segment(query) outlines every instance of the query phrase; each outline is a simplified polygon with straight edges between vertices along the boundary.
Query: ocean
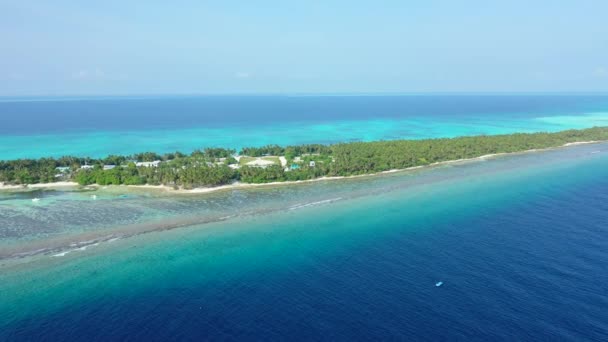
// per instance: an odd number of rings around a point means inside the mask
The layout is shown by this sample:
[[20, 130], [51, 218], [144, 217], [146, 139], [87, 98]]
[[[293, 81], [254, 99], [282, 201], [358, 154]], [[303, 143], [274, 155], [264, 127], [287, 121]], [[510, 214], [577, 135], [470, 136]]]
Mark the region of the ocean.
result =
[[129, 154], [147, 151], [162, 153], [180, 151], [188, 153], [196, 149], [207, 147], [236, 148], [274, 144], [282, 145], [401, 139], [414, 139], [522, 132], [550, 131], [608, 125], [608, 95], [475, 95], [337, 96], [191, 96], [56, 98], [0, 98], [0, 159], [34, 158], [69, 155], [103, 157], [109, 154]]
[[54, 249], [22, 258], [0, 258], [0, 341], [219, 340], [519, 340], [605, 340], [608, 336], [606, 309], [608, 305], [608, 232], [605, 222], [608, 215], [608, 144], [602, 143], [506, 156], [378, 176], [232, 191], [203, 195], [179, 196], [143, 191], [125, 194], [113, 189], [99, 190], [94, 201], [87, 192], [51, 191], [37, 193], [43, 200], [33, 205], [30, 193], [4, 194], [0, 196], [0, 216], [3, 250], [24, 251], [54, 240]]
[[[0, 192], [0, 341], [96, 341], [307, 340], [602, 341], [608, 339], [608, 172], [608, 143], [596, 143], [475, 160], [373, 176], [185, 195], [121, 187]], [[100, 155], [141, 151], [191, 150], [209, 145], [235, 147], [250, 145], [432, 137], [578, 128], [607, 124], [608, 98], [600, 96], [322, 96], [279, 97], [214, 97], [7, 99], [0, 101], [0, 155], [1, 159], [69, 154]]]

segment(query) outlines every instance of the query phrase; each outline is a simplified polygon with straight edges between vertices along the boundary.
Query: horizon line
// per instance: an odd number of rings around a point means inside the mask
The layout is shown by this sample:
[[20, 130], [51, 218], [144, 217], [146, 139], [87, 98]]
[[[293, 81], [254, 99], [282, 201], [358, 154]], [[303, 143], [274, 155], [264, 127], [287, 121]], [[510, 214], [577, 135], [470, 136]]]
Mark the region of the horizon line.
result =
[[440, 91], [418, 92], [376, 92], [372, 91], [368, 92], [246, 92], [224, 93], [198, 93], [194, 92], [190, 93], [186, 92], [180, 93], [144, 93], [122, 94], [38, 94], [16, 95], [4, 95], [0, 94], [0, 100], [14, 99], [43, 98], [129, 98], [139, 97], [141, 98], [156, 97], [219, 97], [242, 96], [260, 97], [269, 96], [355, 96], [436, 96], [440, 95], [451, 96], [465, 96], [504, 95], [502, 96], [517, 95], [523, 96], [528, 95], [608, 95], [608, 90], [606, 91]]

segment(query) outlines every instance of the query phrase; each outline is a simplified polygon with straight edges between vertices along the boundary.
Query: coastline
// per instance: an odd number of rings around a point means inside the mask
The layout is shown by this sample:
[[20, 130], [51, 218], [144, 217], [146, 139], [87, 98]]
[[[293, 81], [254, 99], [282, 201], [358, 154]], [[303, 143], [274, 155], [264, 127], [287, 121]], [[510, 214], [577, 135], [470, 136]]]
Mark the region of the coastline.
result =
[[[285, 206], [259, 208], [254, 204], [244, 210], [227, 206], [231, 212], [224, 210], [182, 215], [182, 214], [159, 219], [146, 216], [146, 220], [129, 222], [108, 224], [97, 222], [92, 230], [78, 231], [66, 231], [61, 234], [3, 244], [0, 250], [0, 269], [37, 261], [39, 256], [53, 257], [47, 260], [54, 260], [67, 255], [77, 255], [91, 247], [154, 232], [163, 231], [203, 224], [217, 223], [229, 220], [248, 220], [255, 215], [297, 209], [340, 200], [349, 197], [331, 190], [335, 186], [340, 186], [340, 182], [330, 182], [321, 187], [311, 186], [316, 193], [309, 201], [297, 199]], [[476, 161], [492, 160], [496, 157], [511, 155], [515, 156], [533, 152], [541, 152], [561, 149], [558, 147], [547, 149], [539, 149], [511, 153], [489, 154], [473, 158], [448, 161], [398, 170], [389, 170], [373, 174], [368, 174], [345, 177], [328, 177], [296, 182], [279, 182], [263, 184], [235, 184], [214, 188], [203, 188], [191, 190], [174, 190], [168, 187], [158, 186], [127, 186], [95, 187], [95, 189], [105, 189], [116, 194], [126, 194], [129, 188], [133, 191], [150, 189], [165, 193], [167, 197], [181, 197], [187, 201], [187, 194], [210, 193], [216, 191], [253, 188], [267, 186], [271, 189], [280, 189], [274, 185], [302, 184], [325, 180], [362, 178], [355, 183], [366, 184], [365, 177], [385, 174], [397, 174], [395, 179], [401, 179], [398, 173], [414, 170], [423, 172], [411, 173], [412, 179], [417, 179], [438, 166], [460, 163], [474, 167]], [[141, 198], [142, 203], [156, 207], [154, 200], [148, 200], [146, 196]], [[83, 206], [84, 210], [99, 210], [95, 204]], [[324, 196], [318, 197], [316, 191], [327, 189]], [[442, 171], [460, 173], [460, 171], [448, 167]], [[199, 198], [191, 197], [196, 201], [208, 201], [204, 195]], [[591, 144], [600, 142], [581, 142], [573, 145]], [[227, 195], [246, 199], [238, 194], [232, 194], [228, 192]], [[63, 182], [61, 186], [74, 186], [69, 182]], [[402, 173], [405, 178], [410, 179], [410, 174]], [[353, 186], [348, 184], [349, 194]], [[92, 189], [78, 186], [78, 189]], [[593, 146], [585, 150], [593, 151]], [[101, 210], [108, 209], [103, 204]], [[156, 196], [152, 198], [165, 198], [162, 196]], [[393, 178], [387, 177], [388, 182]], [[43, 183], [36, 186], [43, 187]], [[136, 204], [133, 208], [139, 208]]]
[[[543, 149], [532, 149], [523, 151], [498, 153], [484, 155], [477, 157], [452, 160], [437, 162], [426, 165], [417, 166], [400, 169], [393, 169], [374, 173], [346, 176], [340, 176], [322, 177], [305, 180], [262, 183], [243, 183], [239, 182], [213, 187], [202, 187], [191, 189], [176, 189], [172, 186], [160, 185], [114, 185], [108, 187], [115, 188], [123, 188], [136, 190], [140, 189], [145, 190], [155, 190], [172, 194], [182, 194], [182, 195], [211, 193], [216, 191], [235, 190], [262, 187], [272, 187], [282, 185], [292, 185], [323, 181], [369, 177], [378, 175], [409, 171], [457, 163], [478, 161], [500, 156], [521, 154], [525, 153], [540, 152], [586, 144], [600, 143], [605, 141], [583, 141], [579, 142], [566, 143], [560, 146]], [[0, 182], [0, 191], [20, 191], [69, 188], [92, 188], [101, 189], [99, 185], [95, 184], [84, 187], [75, 182], [65, 182], [43, 183], [20, 185], [7, 185]]]
[[79, 187], [80, 185], [75, 182], [61, 181], [63, 182], [43, 183], [29, 184], [11, 185], [0, 183], [0, 191], [5, 190], [20, 190], [25, 191], [29, 190], [50, 189], [62, 188], [71, 187]]
[[[372, 262], [369, 275], [386, 274], [377, 266], [402, 265], [407, 271], [420, 270], [409, 287], [426, 291], [411, 296], [443, 297], [438, 291], [457, 291], [463, 278], [461, 269], [454, 269], [455, 259], [475, 272], [467, 275], [474, 279], [489, 269], [466, 263], [485, 263], [503, 255], [511, 256], [514, 248], [525, 264], [538, 248], [538, 236], [554, 237], [554, 230], [559, 228], [561, 245], [551, 245], [545, 256], [559, 268], [563, 259], [555, 259], [555, 252], [572, 248], [572, 234], [589, 233], [589, 239], [583, 246], [598, 247], [593, 243], [602, 224], [602, 172], [608, 164], [608, 143], [575, 146], [538, 153], [529, 153], [381, 176], [280, 188], [267, 188], [193, 196], [135, 196], [124, 201], [115, 196], [93, 202], [80, 195], [63, 194], [47, 204], [7, 203], [16, 207], [23, 206], [28, 216], [41, 218], [27, 225], [39, 228], [44, 221], [59, 219], [77, 229], [62, 230], [47, 236], [34, 232], [26, 239], [7, 241], [6, 246], [20, 247], [21, 256], [0, 260], [6, 322], [21, 321], [19, 313], [37, 315], [24, 322], [40, 322], [39, 317], [49, 311], [61, 320], [73, 311], [84, 312], [86, 318], [96, 301], [88, 290], [95, 289], [101, 303], [107, 303], [109, 311], [121, 303], [134, 307], [151, 299], [149, 289], [154, 286], [173, 289], [171, 296], [185, 295], [175, 307], [193, 306], [190, 318], [212, 309], [210, 298], [217, 298], [217, 284], [228, 290], [221, 300], [229, 299], [243, 283], [266, 278], [270, 266], [284, 274], [293, 275], [294, 266], [303, 278], [296, 280], [306, 298], [310, 297], [309, 274], [321, 277], [330, 284], [336, 281], [310, 262], [317, 259], [323, 265], [330, 263], [339, 271], [355, 260], [346, 249], [356, 249], [361, 262]], [[108, 217], [125, 217], [140, 205], [163, 216], [146, 215], [132, 221], [137, 227], [119, 223], [97, 225]], [[560, 212], [568, 213], [574, 222], [585, 216], [594, 226], [573, 227], [564, 223]], [[499, 268], [506, 276], [498, 280], [491, 271], [488, 279], [500, 287], [503, 279], [510, 279], [512, 268]], [[405, 286], [400, 277], [386, 297], [389, 302]], [[378, 255], [378, 251], [402, 251], [394, 263]], [[419, 256], [429, 256], [426, 268], [407, 261]], [[92, 223], [80, 214], [84, 212], [98, 212], [99, 219]], [[263, 285], [263, 292], [273, 297], [284, 288], [282, 282], [276, 291]], [[361, 270], [358, 263], [345, 272], [357, 278]], [[236, 215], [221, 222], [205, 223], [213, 219], [221, 220], [230, 210]], [[296, 204], [313, 203], [318, 204], [291, 211]], [[538, 272], [546, 271], [546, 263], [538, 261]], [[601, 257], [592, 269], [601, 273]], [[165, 297], [161, 296], [157, 308], [166, 307]], [[563, 210], [573, 200], [577, 204], [572, 210]], [[322, 202], [339, 197], [345, 198], [330, 204]], [[430, 310], [445, 304], [442, 297]], [[482, 278], [479, 288], [487, 288], [487, 280]], [[343, 283], [337, 282], [336, 291], [344, 290]], [[541, 221], [527, 221], [531, 214]], [[463, 250], [469, 253], [461, 259], [457, 258]], [[444, 287], [434, 287], [439, 280], [444, 282]], [[255, 213], [242, 215], [250, 209], [258, 209]], [[205, 287], [209, 292], [192, 292]], [[381, 283], [380, 292], [388, 288]], [[596, 293], [603, 293], [599, 284]], [[252, 292], [245, 292], [248, 301]], [[521, 246], [529, 248], [520, 253]]]

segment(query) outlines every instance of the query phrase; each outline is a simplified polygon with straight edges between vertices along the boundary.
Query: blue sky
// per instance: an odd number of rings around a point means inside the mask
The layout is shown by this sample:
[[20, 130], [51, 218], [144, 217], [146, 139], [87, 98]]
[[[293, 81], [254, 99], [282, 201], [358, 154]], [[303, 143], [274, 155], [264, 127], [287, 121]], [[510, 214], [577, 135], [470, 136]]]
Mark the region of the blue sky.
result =
[[130, 94], [399, 92], [469, 92], [608, 91], [608, 0], [477, 1], [473, 0], [369, 1], [186, 1], [55, 1], [0, 0], [0, 95]]

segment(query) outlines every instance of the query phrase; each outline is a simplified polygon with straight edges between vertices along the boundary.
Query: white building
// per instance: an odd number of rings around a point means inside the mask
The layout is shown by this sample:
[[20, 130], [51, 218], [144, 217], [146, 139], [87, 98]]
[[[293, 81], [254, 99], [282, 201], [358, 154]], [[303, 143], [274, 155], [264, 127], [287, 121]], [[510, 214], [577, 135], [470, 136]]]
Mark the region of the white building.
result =
[[147, 162], [137, 162], [135, 165], [138, 167], [158, 167], [161, 162], [160, 160], [155, 160], [157, 161]]

